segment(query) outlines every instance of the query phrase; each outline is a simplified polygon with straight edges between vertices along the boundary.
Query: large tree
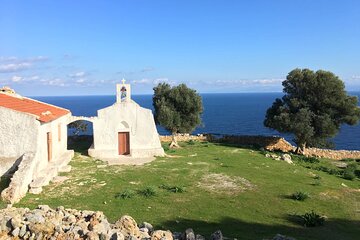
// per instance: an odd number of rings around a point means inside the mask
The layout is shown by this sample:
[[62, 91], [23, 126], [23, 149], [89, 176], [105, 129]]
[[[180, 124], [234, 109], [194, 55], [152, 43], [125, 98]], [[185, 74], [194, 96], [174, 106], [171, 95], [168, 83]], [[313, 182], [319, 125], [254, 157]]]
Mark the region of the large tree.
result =
[[201, 96], [194, 90], [189, 88], [184, 84], [172, 87], [166, 83], [159, 83], [155, 88], [154, 86], [153, 104], [155, 111], [155, 122], [159, 124], [172, 133], [173, 140], [170, 146], [174, 147], [178, 147], [175, 136], [178, 133], [191, 133], [195, 128], [201, 124], [201, 115], [203, 111], [202, 100]]
[[267, 127], [286, 133], [291, 133], [295, 136], [294, 140], [298, 147], [297, 152], [303, 152], [307, 146], [312, 147], [329, 147], [332, 145], [330, 138], [334, 137], [338, 132], [342, 124], [354, 125], [358, 123], [360, 116], [360, 111], [357, 97], [347, 95], [344, 84], [338, 77], [331, 72], [320, 70], [316, 72], [308, 69], [295, 69], [288, 74], [286, 80], [282, 82], [284, 95], [281, 99], [276, 99], [272, 106], [267, 110], [264, 125]]

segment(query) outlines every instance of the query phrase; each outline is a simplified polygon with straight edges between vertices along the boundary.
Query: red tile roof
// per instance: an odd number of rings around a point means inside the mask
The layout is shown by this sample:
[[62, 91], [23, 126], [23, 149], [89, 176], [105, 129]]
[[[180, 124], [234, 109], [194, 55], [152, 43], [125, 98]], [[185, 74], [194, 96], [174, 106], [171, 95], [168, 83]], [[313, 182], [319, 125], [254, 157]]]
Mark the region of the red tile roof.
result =
[[69, 110], [58, 107], [45, 103], [31, 99], [30, 98], [13, 96], [6, 94], [0, 93], [0, 106], [8, 108], [17, 111], [22, 112], [36, 116], [38, 120], [45, 123], [50, 122], [71, 112]]

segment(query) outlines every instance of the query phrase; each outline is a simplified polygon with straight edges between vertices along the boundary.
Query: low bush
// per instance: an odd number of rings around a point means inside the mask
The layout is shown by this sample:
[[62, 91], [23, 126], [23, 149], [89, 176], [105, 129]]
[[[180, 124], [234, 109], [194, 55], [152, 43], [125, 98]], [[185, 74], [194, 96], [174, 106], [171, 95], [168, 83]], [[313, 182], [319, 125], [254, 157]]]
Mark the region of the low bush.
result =
[[316, 213], [312, 210], [311, 212], [305, 213], [305, 214], [300, 216], [303, 222], [303, 225], [306, 227], [311, 227], [322, 226], [324, 224], [325, 220], [325, 218]]
[[315, 174], [314, 179], [319, 180], [321, 180], [321, 176], [317, 175], [316, 176]]
[[135, 192], [131, 190], [125, 190], [121, 192], [116, 195], [115, 198], [127, 199], [132, 198], [135, 194]]
[[319, 180], [317, 180], [313, 182], [312, 185], [315, 186], [320, 186], [321, 185], [321, 181]]
[[354, 171], [349, 169], [345, 169], [343, 173], [343, 178], [349, 180], [353, 180], [357, 177], [356, 176]]
[[188, 143], [186, 144], [191, 145], [195, 145], [197, 143], [193, 140], [190, 140], [186, 142]]
[[308, 193], [300, 191], [298, 191], [294, 193], [291, 196], [292, 199], [299, 201], [303, 201], [307, 199], [308, 197], [309, 199], [309, 197]]
[[352, 180], [356, 178], [358, 175], [359, 177], [359, 170], [357, 169], [358, 167], [357, 163], [352, 163], [348, 164], [348, 165], [343, 172], [343, 178], [348, 180]]
[[343, 171], [341, 170], [328, 167], [324, 166], [318, 166], [314, 168], [311, 168], [316, 170], [325, 172], [331, 175], [339, 175], [339, 176], [343, 174]]
[[303, 158], [304, 163], [305, 162], [312, 163], [319, 163], [320, 161], [318, 158], [314, 157], [305, 157], [307, 158]]
[[320, 163], [320, 160], [318, 158], [314, 157], [308, 157], [300, 155], [293, 155], [293, 159], [303, 162], [308, 163], [314, 164], [316, 163]]
[[163, 184], [163, 185], [160, 186], [160, 188], [164, 189], [170, 192], [177, 193], [182, 193], [186, 190], [182, 187], [178, 186], [171, 186]]
[[143, 196], [146, 197], [151, 197], [156, 195], [156, 191], [155, 188], [151, 187], [146, 187], [146, 188], [139, 190], [138, 189], [138, 194]]

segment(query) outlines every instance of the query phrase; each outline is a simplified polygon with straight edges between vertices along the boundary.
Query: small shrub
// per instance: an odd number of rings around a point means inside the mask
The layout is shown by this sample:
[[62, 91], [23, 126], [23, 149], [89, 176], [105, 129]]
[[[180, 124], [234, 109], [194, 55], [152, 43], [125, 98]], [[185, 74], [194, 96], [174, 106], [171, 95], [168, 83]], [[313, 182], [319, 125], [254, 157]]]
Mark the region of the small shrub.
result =
[[360, 178], [360, 170], [355, 170], [354, 172], [357, 177]]
[[331, 175], [342, 175], [343, 171], [336, 169], [331, 168], [324, 166], [318, 166], [314, 168], [312, 168], [316, 170], [325, 172]]
[[353, 170], [349, 169], [345, 169], [343, 173], [343, 178], [349, 180], [354, 180], [356, 177], [355, 172]]
[[166, 144], [162, 145], [162, 146], [164, 150], [164, 151], [168, 151], [170, 149], [168, 144]]
[[347, 165], [346, 169], [352, 170], [353, 171], [357, 170], [358, 164], [356, 163], [351, 163]]
[[119, 193], [114, 197], [116, 198], [127, 199], [132, 198], [135, 194], [135, 192], [131, 190], [123, 190], [125, 191]]
[[319, 180], [321, 180], [321, 176], [317, 175], [316, 176], [315, 174], [314, 179]]
[[143, 189], [138, 191], [138, 194], [143, 195], [143, 196], [148, 198], [149, 197], [155, 196], [156, 194], [156, 190], [152, 187], [147, 187]]
[[174, 186], [164, 185], [164, 184], [159, 187], [163, 189], [164, 189], [170, 192], [177, 193], [183, 193], [185, 191], [183, 187], [178, 186]]
[[188, 143], [186, 144], [191, 145], [195, 145], [196, 142], [194, 140], [190, 140], [186, 142]]
[[321, 185], [321, 181], [317, 180], [318, 181], [315, 181], [311, 184], [314, 186], [320, 186]]
[[352, 164], [348, 164], [348, 165], [344, 171], [343, 174], [343, 178], [348, 180], [352, 180], [356, 178], [359, 173], [358, 174], [357, 165], [356, 163], [350, 163]]
[[314, 157], [310, 157], [295, 155], [293, 155], [293, 159], [307, 163], [316, 164], [314, 163], [318, 163], [321, 161], [318, 158]]
[[302, 159], [304, 162], [311, 163], [319, 163], [320, 161], [318, 158], [314, 157], [306, 157]]
[[306, 227], [314, 227], [323, 225], [325, 221], [325, 218], [319, 215], [313, 211], [306, 213], [305, 214], [300, 216], [302, 218], [303, 224]]
[[298, 191], [294, 193], [291, 196], [292, 199], [299, 201], [303, 201], [309, 197], [309, 195], [305, 192]]

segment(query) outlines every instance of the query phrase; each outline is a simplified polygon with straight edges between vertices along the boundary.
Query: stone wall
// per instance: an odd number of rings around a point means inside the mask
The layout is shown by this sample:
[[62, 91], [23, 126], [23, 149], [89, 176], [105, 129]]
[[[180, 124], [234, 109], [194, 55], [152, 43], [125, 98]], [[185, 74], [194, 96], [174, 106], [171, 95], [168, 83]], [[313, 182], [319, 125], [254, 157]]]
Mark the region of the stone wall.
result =
[[10, 203], [14, 203], [18, 202], [21, 198], [25, 196], [28, 190], [30, 184], [33, 179], [33, 176], [36, 163], [35, 159], [35, 154], [31, 153], [25, 153], [22, 157], [20, 164], [18, 166], [18, 170], [14, 174], [11, 179], [9, 186], [1, 192], [1, 197], [4, 202]]
[[342, 150], [321, 149], [317, 148], [307, 148], [305, 151], [305, 155], [310, 156], [312, 156], [320, 158], [327, 158], [331, 159], [338, 160], [349, 158], [356, 159], [360, 159], [360, 151]]
[[[198, 141], [208, 141], [210, 135], [206, 135], [200, 134], [196, 135], [184, 134], [177, 134], [176, 137], [177, 141], [191, 141], [189, 140]], [[171, 142], [172, 140], [172, 136], [170, 135], [164, 135], [160, 136], [160, 141], [163, 142]]]
[[294, 150], [294, 146], [293, 146], [283, 138], [274, 136], [246, 136], [226, 135], [216, 141], [223, 143], [229, 143], [243, 145], [260, 147], [265, 149], [266, 150], [271, 151], [275, 151], [290, 152]]

